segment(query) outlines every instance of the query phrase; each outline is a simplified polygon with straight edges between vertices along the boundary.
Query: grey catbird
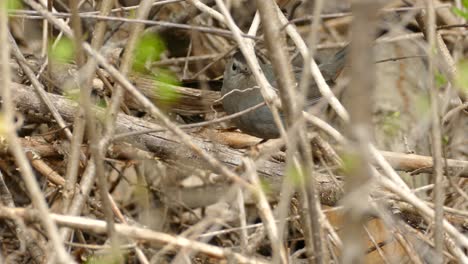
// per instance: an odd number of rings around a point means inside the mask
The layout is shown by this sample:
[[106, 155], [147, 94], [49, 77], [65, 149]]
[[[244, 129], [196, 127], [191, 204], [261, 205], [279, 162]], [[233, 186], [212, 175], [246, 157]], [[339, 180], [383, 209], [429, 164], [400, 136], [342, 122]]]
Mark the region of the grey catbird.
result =
[[[231, 59], [226, 65], [224, 73], [224, 79], [221, 91], [223, 108], [227, 114], [233, 114], [257, 105], [263, 102], [264, 100], [259, 87], [256, 82], [243, 56], [240, 52], [236, 52]], [[234, 119], [234, 124], [245, 133], [261, 138], [266, 139], [276, 138], [280, 136], [279, 131], [274, 121], [273, 116], [268, 106], [264, 105], [259, 108], [244, 114]], [[331, 60], [320, 65], [319, 67], [325, 79], [329, 84], [333, 83], [343, 68], [347, 51], [347, 46], [336, 53]], [[312, 79], [308, 92], [306, 105], [310, 105], [317, 101], [321, 95], [313, 79]], [[275, 87], [276, 83], [276, 78], [273, 72], [272, 66], [268, 64], [260, 63], [262, 70], [272, 86]], [[294, 74], [298, 82], [301, 74], [300, 70], [296, 70]]]

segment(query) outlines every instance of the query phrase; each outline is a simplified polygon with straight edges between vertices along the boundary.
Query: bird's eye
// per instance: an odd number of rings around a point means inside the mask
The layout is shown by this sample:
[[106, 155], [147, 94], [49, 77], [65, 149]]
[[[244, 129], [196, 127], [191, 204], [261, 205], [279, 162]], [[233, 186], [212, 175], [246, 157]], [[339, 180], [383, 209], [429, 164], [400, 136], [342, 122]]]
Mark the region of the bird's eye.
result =
[[237, 71], [238, 67], [237, 63], [234, 62], [232, 65], [232, 71]]

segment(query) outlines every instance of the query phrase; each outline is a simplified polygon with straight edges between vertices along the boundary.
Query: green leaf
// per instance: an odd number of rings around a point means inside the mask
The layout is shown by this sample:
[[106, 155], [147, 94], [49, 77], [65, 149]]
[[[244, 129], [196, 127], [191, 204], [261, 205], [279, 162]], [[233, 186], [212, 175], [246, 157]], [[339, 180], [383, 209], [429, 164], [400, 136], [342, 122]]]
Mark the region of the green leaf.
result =
[[455, 7], [453, 9], [452, 7], [452, 12], [457, 15], [463, 18], [468, 20], [468, 12], [465, 11]]
[[80, 89], [76, 88], [72, 88], [74, 89], [65, 89], [64, 94], [64, 96], [68, 99], [76, 102], [77, 104], [80, 98]]
[[293, 185], [294, 186], [300, 186], [303, 184], [303, 180], [301, 176], [300, 172], [296, 166], [289, 166], [287, 169], [286, 174], [287, 178]]
[[457, 63], [457, 70], [455, 78], [455, 81], [457, 88], [461, 89], [463, 91], [468, 91], [468, 60], [464, 59], [466, 60], [462, 60]]
[[341, 159], [342, 157], [343, 164], [342, 168], [345, 174], [350, 174], [354, 171], [356, 171], [358, 166], [359, 166], [359, 161], [360, 157], [356, 154], [348, 152], [343, 154], [342, 153]]
[[419, 115], [423, 115], [427, 114], [430, 108], [430, 100], [428, 96], [426, 95], [421, 95], [417, 97], [415, 105], [416, 106], [416, 110]]
[[91, 256], [87, 259], [85, 261], [86, 264], [113, 264], [122, 263], [123, 257], [121, 254], [123, 253], [121, 252], [116, 253], [118, 254], [111, 254], [101, 255]]
[[263, 192], [268, 195], [269, 194], [273, 193], [272, 187], [270, 183], [264, 179], [260, 179], [260, 186]]
[[443, 74], [439, 73], [435, 74], [435, 79], [437, 87], [441, 87], [447, 84], [447, 80], [445, 76]]
[[19, 0], [7, 0], [7, 10], [10, 11], [15, 10], [22, 9], [23, 6], [21, 1]]
[[[75, 52], [75, 48], [73, 43], [70, 39], [66, 38], [61, 38], [58, 42], [55, 48], [49, 47], [49, 51], [50, 57], [53, 61], [61, 63], [67, 63], [72, 61], [74, 57]], [[54, 41], [49, 42], [53, 44]]]
[[151, 63], [160, 59], [160, 55], [164, 52], [166, 48], [164, 43], [158, 35], [151, 33], [142, 36], [138, 42], [134, 52], [134, 58], [133, 69], [138, 72], [145, 72], [147, 63]]
[[468, 8], [468, 0], [462, 0], [462, 5], [466, 8]]
[[401, 125], [401, 121], [400, 116], [401, 118], [401, 114], [398, 110], [393, 112], [389, 113], [383, 117], [383, 119], [381, 125], [383, 132], [389, 137], [393, 137], [397, 136], [399, 131], [400, 131]]
[[102, 98], [98, 98], [100, 99], [96, 102], [96, 106], [103, 109], [107, 108], [107, 102]]
[[448, 146], [450, 142], [450, 138], [449, 135], [443, 135], [442, 137], [442, 141], [443, 145]]
[[177, 79], [173, 73], [167, 70], [159, 69], [159, 70], [155, 77], [155, 91], [164, 102], [171, 104], [176, 102], [180, 99], [180, 94], [176, 91], [175, 86], [179, 85]]

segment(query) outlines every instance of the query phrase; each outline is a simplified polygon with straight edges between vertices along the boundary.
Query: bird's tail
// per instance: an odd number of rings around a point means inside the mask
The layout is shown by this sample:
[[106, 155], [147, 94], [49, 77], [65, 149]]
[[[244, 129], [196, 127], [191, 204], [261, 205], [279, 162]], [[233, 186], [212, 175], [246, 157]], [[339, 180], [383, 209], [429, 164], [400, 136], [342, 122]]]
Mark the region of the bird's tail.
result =
[[349, 50], [349, 46], [347, 45], [339, 50], [329, 61], [324, 63], [319, 66], [322, 73], [324, 77], [327, 82], [334, 82], [343, 69], [345, 65], [347, 56]]

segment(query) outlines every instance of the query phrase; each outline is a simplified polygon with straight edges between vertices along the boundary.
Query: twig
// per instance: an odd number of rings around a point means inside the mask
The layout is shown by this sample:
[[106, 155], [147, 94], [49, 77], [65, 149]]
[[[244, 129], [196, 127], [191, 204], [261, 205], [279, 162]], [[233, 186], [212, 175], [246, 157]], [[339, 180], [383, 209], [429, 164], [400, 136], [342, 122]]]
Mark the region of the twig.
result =
[[[124, 88], [120, 85], [116, 85], [113, 90], [111, 101], [104, 117], [104, 132], [100, 136], [94, 121], [95, 117], [90, 108], [86, 108], [86, 112], [91, 141], [91, 150], [96, 167], [97, 181], [99, 188], [101, 198], [103, 202], [108, 230], [108, 234], [112, 241], [112, 245], [116, 250], [118, 247], [118, 241], [115, 235], [114, 224], [114, 220], [112, 208], [115, 208], [108, 193], [107, 180], [105, 174], [104, 161], [104, 157], [115, 131], [115, 123], [122, 99], [124, 95]], [[133, 62], [135, 48], [138, 40], [144, 28], [143, 24], [132, 24], [131, 31], [122, 59], [119, 71], [122, 76], [126, 76], [131, 69]], [[136, 14], [137, 19], [143, 19], [148, 16], [153, 0], [142, 0]]]
[[[245, 187], [250, 187], [249, 184], [225, 167], [212, 156], [207, 153], [197, 145], [193, 144], [191, 137], [178, 128], [157, 108], [144, 96], [126, 79], [119, 73], [119, 71], [109, 64], [104, 57], [93, 49], [86, 43], [82, 43], [84, 50], [95, 58], [101, 66], [105, 69], [136, 99], [141, 102], [143, 107], [149, 111], [153, 115], [159, 118], [163, 124], [169, 128], [169, 130], [179, 137], [181, 142], [189, 147], [207, 161], [210, 166], [216, 171], [225, 176], [241, 184]], [[45, 17], [57, 27], [61, 29], [67, 36], [72, 37], [73, 35], [66, 25], [57, 20], [39, 5], [31, 0], [23, 0], [34, 9], [41, 12]]]
[[235, 23], [225, 5], [222, 0], [216, 0], [217, 4], [224, 16], [226, 22], [239, 46], [239, 48], [243, 54], [250, 69], [257, 83], [260, 87], [261, 93], [267, 105], [271, 111], [273, 115], [275, 123], [279, 130], [282, 138], [287, 142], [283, 125], [280, 118], [277, 106], [280, 102], [278, 102], [278, 98], [273, 88], [267, 79], [262, 71], [254, 52], [253, 43], [246, 41], [242, 38], [240, 30]]
[[[400, 188], [395, 183], [391, 181], [387, 178], [381, 177], [380, 184], [384, 187], [388, 189], [396, 194], [404, 200], [412, 205], [419, 211], [425, 215], [425, 216], [430, 218], [434, 218], [435, 214], [433, 210], [427, 205], [418, 198], [412, 193]], [[468, 246], [468, 239], [462, 234], [451, 224], [447, 220], [443, 219], [442, 223], [445, 230], [454, 240], [458, 242], [461, 246], [466, 247]]]
[[[394, 187], [394, 191], [399, 190], [398, 195], [402, 196], [411, 195], [408, 187], [383, 157], [372, 144], [369, 144], [371, 154], [378, 163], [384, 170], [386, 176], [392, 180], [391, 184], [397, 184], [398, 188]], [[308, 55], [307, 48], [297, 32], [293, 28], [288, 26], [286, 29], [288, 33], [300, 51], [302, 56], [305, 57]], [[450, 234], [454, 239], [458, 241], [463, 240], [462, 236], [453, 226], [446, 222], [444, 222], [444, 227]], [[320, 72], [315, 72], [314, 78], [316, 78], [316, 83], [321, 89], [328, 90], [327, 93], [331, 94], [331, 92], [321, 76]], [[331, 100], [335, 103], [331, 104], [331, 105], [335, 111], [342, 113], [339, 116], [344, 120], [348, 120], [347, 115], [343, 113], [341, 111], [343, 108], [338, 100]], [[419, 204], [420, 201], [415, 197], [413, 201], [413, 199], [409, 202], [416, 206], [415, 204]], [[385, 178], [381, 178], [380, 181], [384, 180], [388, 183], [391, 183]], [[433, 211], [427, 208], [428, 211], [424, 213], [433, 213]], [[426, 208], [423, 209], [419, 206], [416, 207], [420, 210], [425, 210]], [[283, 21], [284, 24], [288, 21]], [[463, 242], [468, 243], [468, 240]], [[281, 19], [286, 20], [284, 17]], [[320, 82], [317, 79], [321, 79]]]
[[[43, 249], [44, 245], [46, 241], [39, 236], [35, 236], [33, 232], [29, 230], [24, 222], [22, 218], [15, 218], [10, 221], [5, 221], [7, 226], [15, 233], [22, 246], [20, 248], [21, 251], [24, 243], [33, 261], [36, 264], [44, 262], [45, 258], [45, 253]], [[2, 204], [8, 207], [12, 208], [16, 208], [13, 197], [4, 179], [3, 173], [0, 170], [0, 200]]]
[[[74, 191], [78, 176], [79, 160], [78, 155], [84, 136], [86, 124], [85, 119], [86, 108], [90, 105], [89, 100], [89, 96], [91, 92], [90, 86], [92, 72], [96, 69], [96, 64], [93, 58], [89, 58], [88, 62], [83, 66], [84, 72], [81, 76], [88, 81], [80, 88], [80, 106], [77, 110], [73, 121], [74, 123], [74, 132], [71, 144], [70, 151], [69, 161], [67, 165], [66, 182], [63, 195], [64, 203], [64, 211], [72, 215], [78, 215], [82, 212], [76, 212], [71, 209], [71, 205], [76, 202], [75, 198], [79, 200], [79, 196], [77, 192]], [[97, 23], [91, 43], [94, 48], [99, 48], [102, 44], [106, 28], [106, 23], [101, 21]], [[105, 16], [109, 11], [112, 6], [112, 0], [106, 0], [101, 2], [101, 13]], [[70, 230], [66, 228], [62, 230], [62, 236], [67, 240], [70, 234]], [[72, 207], [76, 209], [80, 207]]]
[[[405, 171], [409, 172], [422, 169], [433, 168], [432, 157], [422, 155], [383, 151], [376, 150], [381, 157], [385, 159], [390, 167], [396, 170]], [[164, 158], [165, 153], [178, 153], [180, 158], [190, 158], [192, 154], [181, 151], [183, 147], [175, 144], [167, 134], [159, 135], [147, 135], [143, 134], [132, 139], [127, 139], [131, 142], [140, 142], [145, 147], [157, 153], [160, 157]], [[34, 112], [39, 112], [44, 107], [41, 101], [34, 92], [23, 86], [14, 83], [15, 94], [14, 100], [20, 110], [27, 114], [29, 111]], [[152, 123], [130, 116], [119, 114], [117, 121], [117, 131], [125, 132], [131, 129], [135, 132], [143, 131], [146, 132], [149, 127], [157, 127], [152, 131], [167, 131], [167, 129], [162, 128]], [[210, 148], [218, 150], [218, 154], [229, 153], [226, 156], [222, 155], [218, 157], [222, 162], [228, 164], [232, 163], [237, 166], [242, 163], [238, 160], [243, 154], [220, 145], [213, 145], [211, 147], [194, 136], [194, 142], [198, 144], [208, 151]], [[49, 94], [57, 109], [62, 116], [68, 121], [73, 120], [77, 105], [73, 102], [55, 94]], [[57, 155], [54, 149], [49, 145], [37, 140], [37, 138], [33, 138], [21, 141], [23, 147], [33, 150], [43, 157], [52, 157]], [[338, 131], [319, 118], [315, 117], [313, 124], [330, 135], [341, 144], [346, 143], [342, 134]], [[468, 171], [463, 170], [468, 167], [468, 161], [452, 159], [446, 159], [448, 168], [456, 172], [455, 177], [468, 177]], [[281, 178], [283, 172], [271, 173], [277, 169], [281, 171], [283, 168], [276, 163], [268, 163], [258, 169], [262, 174], [274, 178], [276, 177]], [[377, 158], [374, 163], [380, 166]]]
[[[175, 23], [163, 21], [157, 21], [141, 19], [126, 18], [120, 17], [115, 17], [99, 15], [88, 15], [84, 14], [79, 16], [83, 19], [95, 19], [101, 21], [114, 21], [139, 24], [150, 25], [169, 28], [173, 28], [190, 31], [197, 31], [205, 33], [221, 35], [221, 36], [232, 37], [232, 33], [230, 31], [213, 27], [188, 25], [179, 23]], [[71, 14], [55, 12], [51, 14], [55, 17], [69, 17]], [[241, 33], [242, 37], [255, 40], [260, 40], [256, 37], [251, 35]], [[37, 19], [43, 19], [39, 16], [37, 17], [27, 17], [30, 19], [36, 18]]]
[[441, 130], [439, 112], [439, 97], [434, 78], [435, 70], [435, 54], [434, 54], [436, 46], [435, 15], [433, 1], [427, 1], [427, 13], [423, 9], [416, 20], [422, 25], [423, 32], [428, 43], [427, 51], [428, 55], [428, 71], [430, 76], [428, 79], [428, 84], [430, 93], [431, 105], [431, 130], [432, 154], [434, 166], [435, 184], [434, 190], [435, 210], [434, 226], [435, 226], [434, 234], [435, 248], [438, 258], [442, 260], [443, 257], [444, 233], [442, 225], [443, 217], [444, 188], [442, 184], [443, 178], [442, 169], [442, 147]]
[[[207, 244], [187, 239], [183, 237], [170, 235], [165, 233], [158, 232], [147, 229], [130, 226], [123, 224], [116, 224], [115, 229], [118, 234], [138, 240], [142, 240], [150, 242], [154, 242], [164, 244], [171, 244], [181, 248], [190, 248], [191, 250], [198, 251], [213, 257], [221, 259], [228, 259], [232, 258], [241, 263], [269, 263], [263, 260], [249, 257], [236, 253], [231, 250], [226, 248], [222, 248]], [[72, 228], [86, 230], [98, 234], [105, 234], [107, 229], [105, 221], [91, 219], [82, 217], [70, 216], [54, 214], [50, 214], [53, 221], [60, 225]], [[37, 217], [37, 212], [18, 208], [14, 209], [0, 206], [0, 217], [5, 218], [22, 217], [30, 220], [35, 221]], [[74, 262], [66, 262], [70, 264]]]
[[9, 43], [11, 44], [13, 56], [17, 59], [18, 63], [21, 67], [31, 82], [34, 88], [44, 102], [47, 106], [52, 115], [57, 122], [60, 127], [64, 130], [65, 134], [70, 141], [72, 138], [72, 132], [67, 128], [67, 125], [62, 118], [55, 107], [54, 107], [43, 86], [39, 81], [34, 74], [33, 70], [29, 66], [24, 56], [23, 56], [11, 34], [8, 35]]
[[278, 229], [275, 223], [272, 211], [269, 204], [261, 185], [259, 178], [252, 160], [244, 158], [244, 164], [246, 168], [246, 172], [247, 176], [251, 180], [257, 191], [255, 194], [257, 200], [256, 204], [263, 221], [266, 230], [269, 237], [272, 249], [277, 252], [273, 252], [273, 259], [280, 263], [287, 263], [287, 257], [285, 249], [283, 245], [282, 241], [279, 241]]
[[[254, 106], [248, 108], [244, 110], [233, 114], [207, 121], [192, 124], [183, 125], [177, 126], [181, 129], [186, 129], [200, 127], [207, 126], [219, 123], [233, 119], [255, 110], [265, 105], [265, 101]], [[114, 140], [118, 140], [126, 137], [133, 136], [150, 133], [161, 132], [167, 131], [169, 129], [149, 129], [147, 130], [137, 131], [119, 134], [118, 133], [115, 137], [114, 135]]]
[[453, 117], [461, 111], [466, 111], [468, 108], [468, 102], [465, 102], [455, 107], [446, 113], [442, 119], [442, 124], [444, 124], [450, 120]]
[[[307, 226], [310, 222], [310, 228], [304, 225], [304, 231], [307, 232], [305, 239], [309, 257], [315, 257], [317, 263], [325, 263], [329, 262], [328, 254], [326, 254], [325, 247], [326, 241], [322, 227], [327, 229], [335, 242], [341, 246], [343, 244], [334, 231], [330, 229], [331, 224], [322, 212], [320, 203], [317, 198], [317, 183], [315, 178], [312, 173], [314, 165], [311, 148], [309, 142], [305, 140], [305, 134], [299, 132], [300, 137], [297, 146], [301, 152], [303, 162], [307, 164], [304, 168], [305, 174], [305, 183], [304, 187], [307, 199], [308, 217], [304, 222]], [[314, 1], [313, 7], [313, 16], [312, 25], [309, 32], [308, 37], [309, 52], [307, 57], [303, 58], [305, 63], [301, 76], [299, 88], [300, 97], [297, 111], [303, 109], [310, 91], [310, 61], [313, 57], [318, 41], [318, 33], [321, 21], [320, 16], [323, 10], [323, 6], [324, 2], [322, 0]], [[304, 115], [300, 112], [296, 113], [298, 117]], [[305, 130], [305, 123], [300, 130]], [[312, 8], [312, 4], [310, 2], [308, 8]], [[279, 14], [277, 7], [275, 14]], [[315, 136], [312, 142], [317, 141]]]
[[372, 48], [377, 29], [377, 14], [381, 6], [379, 2], [371, 0], [353, 1], [352, 10], [355, 16], [351, 26], [352, 36], [350, 47], [351, 73], [350, 94], [351, 100], [361, 102], [348, 108], [351, 122], [347, 122], [349, 139], [345, 153], [351, 157], [350, 166], [346, 168], [348, 172], [343, 202], [345, 207], [345, 218], [349, 220], [344, 223], [343, 238], [343, 263], [362, 263], [365, 251], [363, 237], [366, 220], [366, 211], [369, 210], [369, 205], [362, 202], [368, 198], [370, 191], [369, 187], [372, 178], [371, 167], [371, 158], [368, 146], [371, 128], [372, 101], [364, 98], [373, 98], [375, 87], [375, 71], [373, 53], [369, 52]]
[[76, 263], [66, 251], [58, 232], [57, 226], [55, 225], [50, 217], [48, 206], [35, 178], [34, 174], [25, 154], [22, 149], [15, 131], [14, 120], [14, 106], [12, 98], [11, 76], [9, 63], [10, 51], [10, 47], [8, 39], [8, 30], [7, 1], [0, 1], [0, 62], [1, 77], [0, 80], [2, 88], [2, 108], [4, 120], [3, 132], [2, 134], [6, 137], [9, 144], [9, 148], [15, 158], [15, 161], [21, 171], [21, 175], [29, 192], [29, 195], [34, 205], [38, 210], [40, 219], [46, 230], [52, 244], [56, 251], [57, 260], [63, 263]]
[[240, 225], [239, 229], [240, 233], [240, 242], [241, 252], [244, 254], [248, 253], [247, 252], [248, 241], [247, 218], [245, 207], [245, 203], [244, 196], [241, 189], [237, 187], [237, 204], [239, 212], [239, 219]]

